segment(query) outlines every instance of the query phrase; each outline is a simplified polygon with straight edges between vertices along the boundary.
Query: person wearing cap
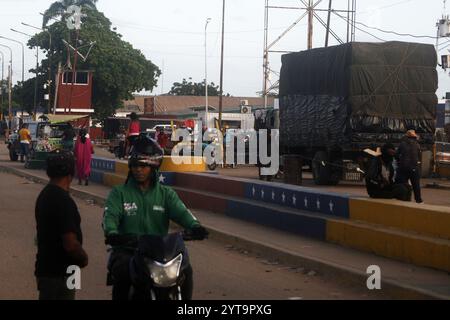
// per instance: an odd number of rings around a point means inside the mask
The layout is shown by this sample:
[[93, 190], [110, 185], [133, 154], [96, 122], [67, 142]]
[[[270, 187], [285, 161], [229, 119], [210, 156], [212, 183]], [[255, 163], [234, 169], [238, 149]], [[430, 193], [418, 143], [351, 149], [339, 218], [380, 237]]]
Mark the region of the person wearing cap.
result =
[[394, 183], [393, 176], [394, 178], [394, 171], [393, 162], [396, 151], [394, 145], [387, 143], [382, 148], [378, 148], [374, 151], [370, 149], [363, 150], [368, 154], [372, 156], [369, 163], [369, 167], [365, 178], [367, 191], [371, 198], [386, 199], [396, 199], [404, 201], [411, 201], [411, 188], [406, 184]]
[[398, 166], [396, 179], [396, 183], [403, 184], [411, 183], [414, 193], [415, 201], [418, 203], [423, 203], [421, 195], [420, 179], [421, 173], [421, 150], [418, 141], [418, 136], [414, 130], [408, 130], [405, 136], [400, 144], [396, 155]]
[[35, 209], [37, 236], [37, 253], [35, 267], [35, 273], [39, 294], [39, 300], [75, 300], [75, 290], [68, 287], [67, 280], [74, 273], [67, 269], [71, 266], [77, 266], [84, 269], [88, 264], [88, 256], [82, 247], [83, 239], [81, 228], [81, 218], [76, 204], [69, 194], [69, 189], [75, 173], [75, 160], [72, 152], [57, 150], [49, 155], [47, 159], [47, 172], [50, 182], [46, 185], [37, 198]]
[[[186, 207], [173, 189], [160, 183], [159, 169], [162, 163], [164, 152], [156, 141], [145, 136], [140, 136], [136, 141], [128, 162], [129, 166], [128, 178], [124, 185], [115, 186], [110, 193], [105, 204], [103, 223], [103, 227], [105, 238], [113, 242], [114, 237], [129, 236], [141, 236], [145, 235], [164, 236], [168, 234], [170, 220], [193, 232], [199, 238], [204, 238], [208, 235], [207, 231]], [[114, 247], [109, 260], [108, 269], [112, 278], [113, 291], [112, 296], [113, 300], [127, 300], [131, 286], [131, 280], [129, 274], [129, 263], [133, 253], [120, 247]], [[190, 284], [192, 280], [192, 273], [188, 280]]]

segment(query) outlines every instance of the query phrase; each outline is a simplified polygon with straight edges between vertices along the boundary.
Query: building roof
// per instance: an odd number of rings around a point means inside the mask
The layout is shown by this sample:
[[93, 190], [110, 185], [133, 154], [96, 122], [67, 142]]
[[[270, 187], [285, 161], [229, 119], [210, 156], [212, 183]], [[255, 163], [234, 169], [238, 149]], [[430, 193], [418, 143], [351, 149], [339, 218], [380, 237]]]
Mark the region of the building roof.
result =
[[[200, 108], [205, 107], [205, 96], [171, 96], [167, 95], [157, 96], [139, 96], [135, 95], [133, 100], [125, 101], [124, 104], [125, 110], [121, 109], [120, 111], [125, 111], [141, 113], [148, 112], [145, 109], [145, 98], [153, 98], [156, 114], [182, 114], [191, 113], [195, 110], [200, 110]], [[223, 97], [223, 111], [226, 112], [239, 110], [242, 101], [244, 100], [248, 101], [248, 106], [253, 107], [262, 107], [264, 102], [262, 97]], [[212, 96], [208, 98], [208, 104], [211, 109], [219, 110], [219, 96]], [[268, 107], [274, 107], [274, 97], [268, 97]]]

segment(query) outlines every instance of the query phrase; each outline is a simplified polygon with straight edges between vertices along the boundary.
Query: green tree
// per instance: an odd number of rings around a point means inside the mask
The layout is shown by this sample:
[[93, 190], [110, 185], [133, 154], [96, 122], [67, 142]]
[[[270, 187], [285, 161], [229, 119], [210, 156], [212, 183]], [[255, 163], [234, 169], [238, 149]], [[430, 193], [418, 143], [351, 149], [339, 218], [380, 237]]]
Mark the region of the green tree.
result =
[[[34, 105], [35, 83], [35, 77], [27, 79], [22, 85], [22, 82], [17, 83], [12, 89], [13, 109], [20, 111], [24, 111], [30, 114], [35, 112]], [[36, 103], [37, 107], [41, 107], [36, 111], [47, 111], [47, 103], [44, 99], [44, 95], [45, 93], [42, 85], [38, 85], [37, 88], [37, 99]], [[45, 81], [40, 74], [38, 77], [38, 84], [41, 83], [41, 84], [45, 82]], [[45, 107], [45, 110], [41, 109]]]
[[[82, 18], [82, 25], [79, 34], [78, 47], [95, 42], [87, 61], [78, 58], [77, 70], [90, 70], [94, 71], [93, 82], [93, 93], [92, 102], [98, 119], [102, 121], [109, 116], [113, 115], [117, 109], [123, 106], [123, 100], [132, 98], [132, 93], [144, 90], [152, 90], [156, 85], [160, 72], [159, 68], [146, 58], [140, 50], [134, 49], [131, 44], [123, 40], [121, 35], [114, 30], [110, 21], [105, 15], [94, 8], [85, 5], [83, 12], [86, 16]], [[68, 31], [66, 23], [63, 21], [50, 24], [47, 29], [52, 34], [52, 47], [50, 52], [48, 35], [45, 31], [35, 35], [27, 44], [31, 47], [37, 45], [47, 52], [47, 59], [43, 60], [38, 72], [44, 80], [48, 78], [49, 62], [48, 56], [52, 55], [52, 70], [56, 72], [58, 62], [65, 63], [64, 70], [70, 70], [73, 59], [73, 51], [70, 56], [63, 39], [75, 45], [75, 32]], [[83, 54], [87, 54], [87, 47], [84, 51], [80, 50]], [[62, 1], [80, 3], [81, 1]], [[52, 92], [56, 92], [52, 86]], [[67, 38], [70, 33], [70, 39]], [[53, 76], [53, 85], [55, 80]]]
[[[184, 79], [181, 83], [179, 82], [175, 82], [170, 90], [169, 95], [184, 96], [205, 96], [205, 81], [197, 83], [192, 81], [192, 78], [188, 78], [188, 80]], [[212, 81], [211, 84], [208, 84], [208, 96], [219, 96], [219, 86], [216, 86]]]
[[51, 19], [60, 17], [64, 18], [67, 10], [70, 6], [75, 5], [82, 7], [93, 9], [96, 9], [96, 4], [99, 0], [60, 0], [53, 3], [45, 12], [43, 18], [43, 27], [47, 26], [48, 23]]

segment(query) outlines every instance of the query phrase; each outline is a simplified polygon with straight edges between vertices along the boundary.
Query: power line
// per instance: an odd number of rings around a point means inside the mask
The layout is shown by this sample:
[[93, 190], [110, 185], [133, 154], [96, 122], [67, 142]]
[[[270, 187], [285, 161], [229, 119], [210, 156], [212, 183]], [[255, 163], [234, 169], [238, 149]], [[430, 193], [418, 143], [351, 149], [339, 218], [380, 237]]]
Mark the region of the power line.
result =
[[360, 16], [362, 14], [373, 13], [373, 10], [379, 10], [388, 8], [413, 1], [414, 0], [406, 0], [402, 1], [388, 5], [379, 7], [371, 10], [369, 11], [365, 11], [359, 12]]
[[[439, 38], [434, 36], [417, 35], [402, 33], [398, 33], [394, 31], [380, 29], [380, 28], [369, 26], [361, 22], [355, 21], [355, 23], [363, 26], [367, 28], [376, 30], [384, 33], [393, 34], [399, 36], [405, 36], [417, 38], [427, 38], [435, 40]], [[377, 37], [372, 34], [357, 28], [359, 30], [363, 32], [367, 33], [380, 40], [381, 39]], [[333, 12], [341, 18], [347, 21], [347, 19], [336, 12]]]
[[438, 37], [434, 36], [416, 35], [404, 33], [398, 33], [394, 31], [380, 29], [380, 28], [369, 26], [361, 22], [354, 21], [356, 23], [370, 29], [372, 29], [385, 33], [394, 34], [400, 36], [407, 36], [417, 38], [427, 38], [435, 40]]
[[[203, 32], [189, 31], [162, 28], [150, 26], [145, 26], [136, 24], [119, 22], [112, 22], [119, 27], [128, 28], [141, 30], [152, 31], [162, 33], [171, 33], [188, 34], [203, 35]], [[264, 31], [263, 29], [255, 29], [253, 30], [228, 31], [224, 33], [227, 34], [250, 33], [254, 33]], [[279, 30], [287, 28], [285, 27], [281, 27], [277, 28], [271, 28], [271, 30]], [[221, 34], [221, 32], [213, 31], [209, 34]]]
[[[354, 24], [354, 28], [373, 37], [380, 41], [385, 42], [387, 41], [376, 36], [371, 33], [364, 30], [360, 28], [355, 25]], [[342, 19], [347, 22], [349, 22], [349, 20], [341, 15], [334, 11], [331, 11], [335, 14]]]

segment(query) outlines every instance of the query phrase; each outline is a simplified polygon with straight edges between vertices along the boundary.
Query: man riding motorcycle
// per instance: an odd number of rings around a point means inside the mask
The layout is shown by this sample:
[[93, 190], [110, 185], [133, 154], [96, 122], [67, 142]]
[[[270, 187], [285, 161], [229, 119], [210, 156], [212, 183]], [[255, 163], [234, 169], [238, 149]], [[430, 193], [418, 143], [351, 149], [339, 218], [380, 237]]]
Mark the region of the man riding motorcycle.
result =
[[[208, 232], [199, 222], [186, 207], [172, 188], [159, 184], [159, 171], [163, 158], [163, 151], [155, 141], [145, 136], [140, 136], [133, 147], [129, 160], [129, 172], [127, 181], [124, 185], [116, 186], [109, 195], [105, 205], [103, 223], [104, 233], [108, 243], [119, 243], [114, 240], [125, 236], [133, 236], [137, 237], [146, 235], [163, 236], [168, 235], [170, 219], [190, 231], [196, 239], [200, 240], [208, 237]], [[113, 300], [128, 300], [131, 286], [129, 264], [133, 253], [120, 246], [114, 246], [110, 258], [109, 269], [113, 287]], [[184, 289], [189, 300], [192, 290], [192, 269], [190, 269], [186, 280], [187, 284]]]

